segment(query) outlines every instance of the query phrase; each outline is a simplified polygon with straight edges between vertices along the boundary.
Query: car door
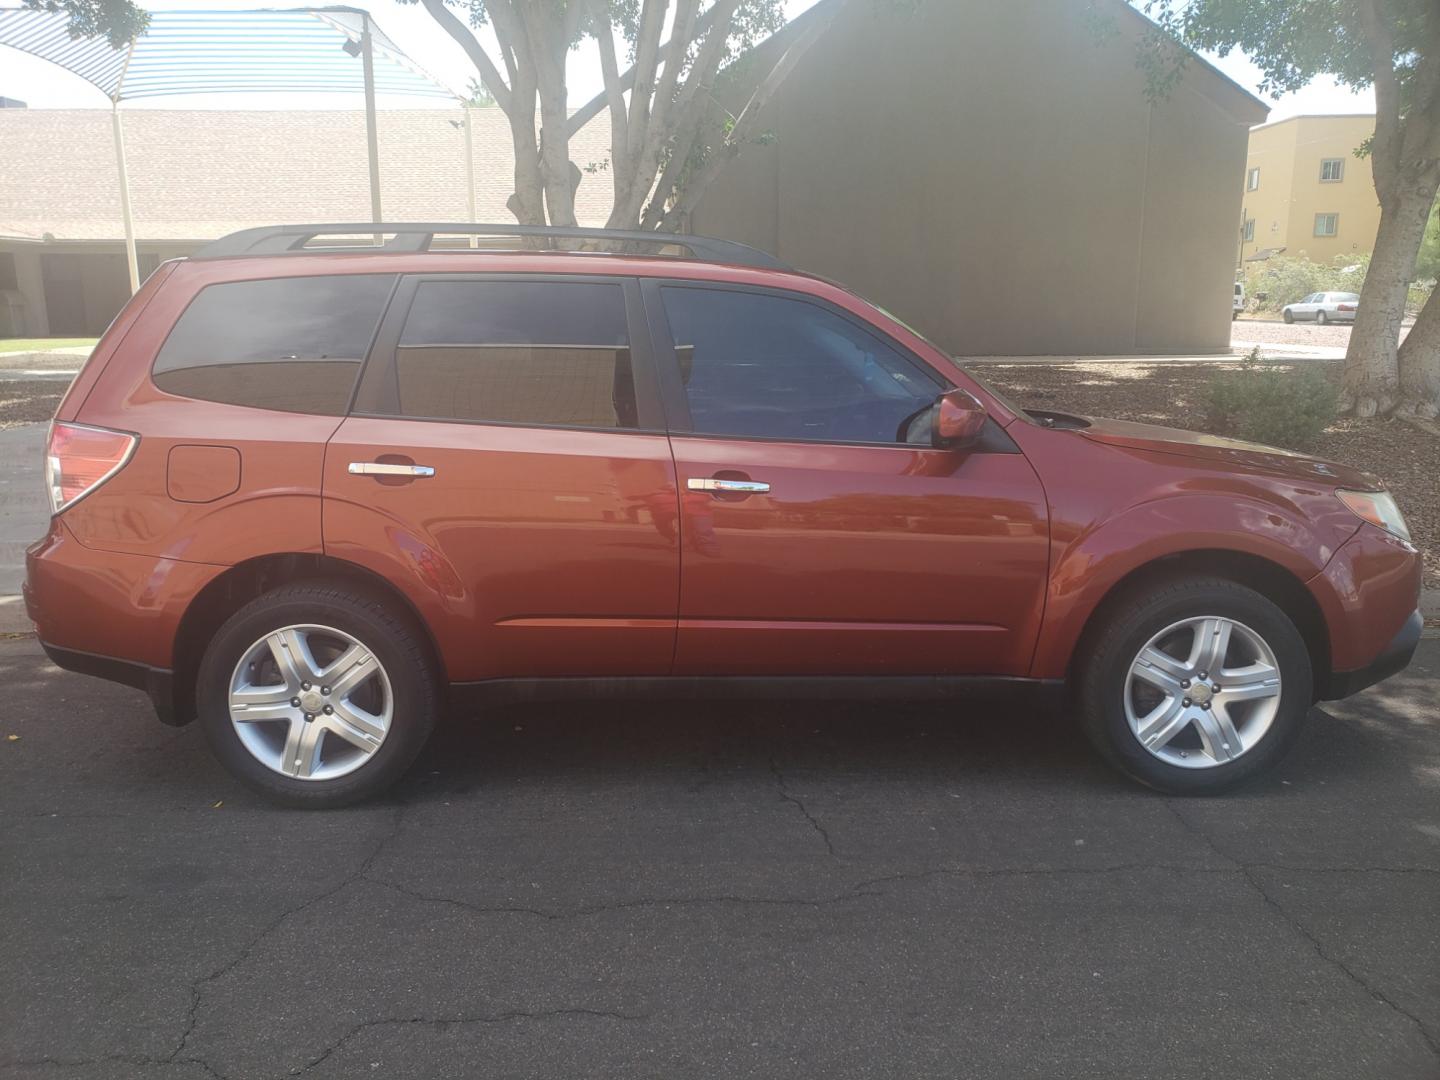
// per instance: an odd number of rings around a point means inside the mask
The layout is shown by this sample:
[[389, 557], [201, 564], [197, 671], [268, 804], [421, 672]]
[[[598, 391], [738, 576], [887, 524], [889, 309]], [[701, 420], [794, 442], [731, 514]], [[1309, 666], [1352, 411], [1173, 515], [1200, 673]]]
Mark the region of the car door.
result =
[[1031, 466], [993, 421], [982, 445], [965, 453], [906, 443], [903, 428], [953, 383], [855, 315], [836, 305], [788, 291], [675, 281], [645, 283], [645, 298], [656, 347], [681, 495], [681, 588], [675, 674], [1024, 674], [1028, 665], [1042, 611], [1048, 544], [1044, 494]]
[[326, 553], [368, 568], [405, 588], [429, 623], [453, 682], [512, 676], [664, 675], [671, 667], [677, 610], [678, 544], [674, 471], [645, 334], [631, 331], [642, 310], [636, 283], [622, 278], [451, 274], [403, 278], [376, 339], [351, 412], [330, 441], [325, 463], [324, 534]]
[[1322, 293], [1313, 293], [1305, 297], [1296, 309], [1299, 318], [1313, 321], [1319, 309], [1319, 301], [1324, 298]]

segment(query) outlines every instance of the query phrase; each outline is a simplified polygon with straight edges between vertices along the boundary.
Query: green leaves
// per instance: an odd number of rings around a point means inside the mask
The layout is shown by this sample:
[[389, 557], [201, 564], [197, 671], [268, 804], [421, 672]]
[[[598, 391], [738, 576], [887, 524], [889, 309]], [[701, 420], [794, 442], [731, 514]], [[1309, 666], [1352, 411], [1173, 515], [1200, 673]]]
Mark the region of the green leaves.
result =
[[68, 30], [72, 39], [105, 37], [113, 48], [121, 48], [148, 27], [149, 15], [129, 0], [24, 0], [23, 6], [31, 10], [68, 15]]

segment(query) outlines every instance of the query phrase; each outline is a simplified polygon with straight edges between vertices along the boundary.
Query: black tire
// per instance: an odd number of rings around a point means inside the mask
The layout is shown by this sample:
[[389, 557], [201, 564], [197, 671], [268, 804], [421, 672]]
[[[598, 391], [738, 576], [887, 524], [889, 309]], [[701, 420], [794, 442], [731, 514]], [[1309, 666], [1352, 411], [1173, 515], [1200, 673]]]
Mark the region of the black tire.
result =
[[1316, 321], [1318, 325], [1327, 325], [1329, 320], [1326, 312], [1322, 310], [1316, 314]]
[[[343, 581], [285, 585], [246, 604], [224, 623], [207, 646], [197, 677], [197, 717], [214, 754], [231, 773], [251, 788], [285, 805], [307, 808], [339, 807], [371, 797], [391, 786], [413, 762], [432, 732], [439, 709], [438, 679], [419, 630], [378, 597]], [[324, 779], [298, 779], [273, 770], [251, 753], [241, 741], [230, 718], [229, 692], [233, 673], [250, 647], [271, 632], [303, 623], [336, 628], [354, 637], [379, 661], [389, 682], [393, 716], [383, 740], [370, 757], [347, 775]]]
[[1287, 324], [1291, 324], [1295, 321], [1293, 313], [1286, 309], [1282, 314], [1283, 321]]
[[[1260, 593], [1234, 582], [1216, 578], [1173, 579], [1128, 592], [1107, 605], [1080, 655], [1076, 690], [1084, 732], [1107, 761], [1136, 781], [1168, 794], [1209, 794], [1225, 790], [1271, 768], [1289, 750], [1313, 702], [1313, 671], [1308, 649], [1298, 629], [1285, 612]], [[1185, 619], [1214, 615], [1243, 624], [1263, 639], [1274, 655], [1281, 677], [1281, 696], [1274, 719], [1255, 745], [1231, 761], [1204, 768], [1188, 768], [1163, 761], [1144, 747], [1131, 729], [1125, 713], [1125, 693], [1131, 665], [1152, 636]]]

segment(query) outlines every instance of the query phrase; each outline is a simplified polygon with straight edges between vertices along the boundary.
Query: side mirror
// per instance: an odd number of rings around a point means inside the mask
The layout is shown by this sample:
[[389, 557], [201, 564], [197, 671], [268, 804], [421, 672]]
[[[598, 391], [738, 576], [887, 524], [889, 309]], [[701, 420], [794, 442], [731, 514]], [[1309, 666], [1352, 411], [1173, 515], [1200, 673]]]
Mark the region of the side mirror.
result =
[[956, 389], [941, 395], [936, 402], [932, 432], [932, 446], [942, 449], [964, 449], [974, 444], [982, 433], [987, 417], [984, 407], [973, 395], [962, 389]]

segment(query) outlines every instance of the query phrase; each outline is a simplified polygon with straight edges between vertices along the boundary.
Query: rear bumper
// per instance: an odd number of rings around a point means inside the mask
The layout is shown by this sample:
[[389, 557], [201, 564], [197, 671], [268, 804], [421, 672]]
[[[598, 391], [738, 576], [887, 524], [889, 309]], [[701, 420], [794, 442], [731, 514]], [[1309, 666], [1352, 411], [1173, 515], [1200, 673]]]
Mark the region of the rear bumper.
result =
[[160, 720], [173, 726], [185, 721], [176, 717], [173, 673], [169, 670], [150, 667], [141, 663], [64, 648], [41, 640], [40, 644], [52, 662], [62, 669], [92, 676], [144, 690], [150, 698]]
[[1410, 662], [1420, 640], [1423, 627], [1423, 618], [1418, 608], [1380, 654], [1365, 667], [1351, 671], [1333, 672], [1319, 694], [1319, 700], [1334, 700], [1350, 696], [1403, 670]]
[[226, 567], [152, 556], [110, 552], [85, 546], [58, 519], [53, 519], [47, 535], [27, 549], [24, 594], [27, 613], [42, 641], [67, 650], [120, 659], [156, 669], [172, 668], [174, 644], [181, 619], [192, 599]]
[[188, 722], [190, 709], [177, 703], [175, 682], [171, 674], [177, 630], [187, 606], [225, 567], [95, 549], [80, 543], [59, 519], [53, 519], [48, 534], [26, 551], [26, 579], [23, 590], [27, 613], [48, 656], [60, 667], [143, 689], [149, 694], [162, 721], [173, 725]]

